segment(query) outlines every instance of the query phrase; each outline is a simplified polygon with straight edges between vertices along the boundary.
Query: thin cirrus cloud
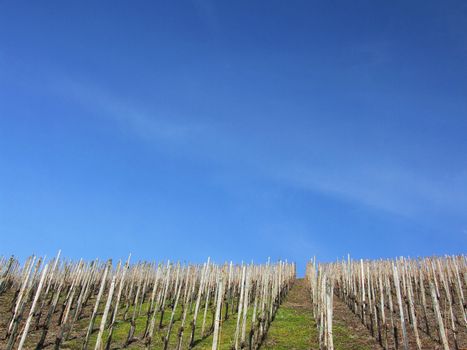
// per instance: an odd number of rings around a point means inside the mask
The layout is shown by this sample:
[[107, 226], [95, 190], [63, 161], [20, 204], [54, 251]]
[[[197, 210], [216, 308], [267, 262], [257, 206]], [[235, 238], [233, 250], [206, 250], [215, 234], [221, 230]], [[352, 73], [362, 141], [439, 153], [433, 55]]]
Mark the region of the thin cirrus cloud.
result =
[[340, 171], [325, 171], [321, 169], [302, 167], [289, 168], [280, 175], [283, 179], [300, 188], [318, 192], [341, 198], [347, 201], [351, 201], [376, 210], [380, 210], [400, 216], [414, 218], [420, 218], [427, 214], [434, 215], [452, 213], [457, 216], [464, 217], [467, 207], [467, 186], [465, 180], [467, 173], [453, 175], [448, 179], [443, 180], [428, 178], [410, 169], [406, 169], [395, 165], [390, 166], [374, 164], [370, 167], [363, 165], [350, 168], [340, 169]]
[[389, 164], [378, 161], [377, 156], [370, 151], [360, 154], [359, 160], [355, 160], [351, 163], [345, 160], [348, 155], [344, 152], [337, 154], [332, 150], [325, 148], [330, 145], [322, 138], [316, 136], [311, 147], [323, 150], [325, 158], [332, 159], [326, 163], [316, 163], [304, 157], [290, 161], [287, 156], [294, 153], [299, 145], [295, 144], [279, 155], [271, 157], [271, 147], [260, 138], [247, 140], [231, 132], [221, 123], [186, 122], [165, 117], [154, 117], [158, 113], [147, 113], [107, 91], [92, 85], [68, 81], [65, 83], [61, 82], [59, 91], [90, 112], [106, 118], [122, 131], [131, 134], [139, 140], [160, 145], [170, 153], [176, 148], [178, 157], [194, 157], [200, 161], [211, 162], [214, 166], [221, 165], [225, 168], [236, 169], [235, 174], [241, 169], [241, 174], [244, 178], [249, 176], [262, 177], [266, 180], [274, 182], [284, 189], [291, 187], [328, 196], [355, 205], [413, 219], [422, 219], [424, 215], [442, 215], [448, 213], [464, 219], [467, 208], [467, 171], [449, 174], [443, 178], [431, 177], [420, 170], [395, 163]]
[[69, 98], [89, 113], [97, 115], [107, 119], [118, 127], [123, 132], [130, 132], [139, 138], [149, 142], [155, 142], [167, 145], [178, 145], [199, 137], [207, 133], [208, 129], [207, 125], [199, 123], [192, 123], [171, 121], [168, 116], [161, 118], [157, 118], [149, 113], [142, 111], [123, 99], [115, 97], [112, 93], [96, 86], [92, 84], [88, 84], [70, 80], [64, 80], [54, 84], [54, 91]]

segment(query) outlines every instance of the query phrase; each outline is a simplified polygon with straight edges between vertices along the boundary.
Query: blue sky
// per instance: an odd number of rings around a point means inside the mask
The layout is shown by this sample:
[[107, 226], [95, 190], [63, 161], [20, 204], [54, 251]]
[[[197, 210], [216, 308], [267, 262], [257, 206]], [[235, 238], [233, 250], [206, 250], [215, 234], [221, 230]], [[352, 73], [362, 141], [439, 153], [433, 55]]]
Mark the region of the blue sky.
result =
[[0, 2], [0, 254], [54, 254], [60, 247], [68, 257], [123, 257], [131, 251], [136, 259], [176, 259], [199, 262], [210, 256], [217, 261], [265, 261], [268, 257], [295, 260], [302, 266], [312, 255], [329, 261], [350, 253], [356, 257], [412, 256], [467, 252], [467, 4], [463, 1], [202, 1], [55, 1], [34, 2], [8, 1]]

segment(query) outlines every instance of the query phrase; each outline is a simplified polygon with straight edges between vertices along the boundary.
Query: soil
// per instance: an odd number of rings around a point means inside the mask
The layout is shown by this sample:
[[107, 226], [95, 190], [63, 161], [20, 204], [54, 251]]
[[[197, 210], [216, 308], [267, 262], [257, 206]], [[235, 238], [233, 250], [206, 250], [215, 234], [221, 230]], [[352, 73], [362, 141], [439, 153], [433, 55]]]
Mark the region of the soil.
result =
[[[301, 329], [297, 329], [297, 325], [289, 332], [285, 332], [276, 330], [278, 320], [275, 320], [272, 325], [263, 347], [265, 349], [283, 349], [318, 350], [316, 322], [312, 319], [313, 312], [310, 294], [304, 279], [297, 279], [284, 302], [281, 306], [278, 312], [278, 318], [285, 309], [302, 318], [296, 320], [302, 323], [308, 322], [304, 325], [308, 332], [308, 339], [300, 343], [293, 341], [292, 338], [297, 337], [297, 333], [301, 334]], [[347, 306], [335, 297], [333, 327], [335, 350], [382, 350], [382, 348], [372, 336], [365, 326], [361, 323], [359, 318], [350, 311]]]

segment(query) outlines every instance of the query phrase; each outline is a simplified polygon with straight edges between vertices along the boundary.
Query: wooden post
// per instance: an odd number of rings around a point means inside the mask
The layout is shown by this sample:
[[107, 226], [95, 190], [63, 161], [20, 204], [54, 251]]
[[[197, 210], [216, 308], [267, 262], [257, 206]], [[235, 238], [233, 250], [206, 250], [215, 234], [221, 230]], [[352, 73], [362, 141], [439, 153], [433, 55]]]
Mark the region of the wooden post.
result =
[[115, 324], [118, 312], [120, 301], [125, 283], [125, 279], [128, 269], [129, 271], [129, 266], [131, 257], [130, 253], [129, 256], [125, 265], [122, 271], [122, 275], [119, 282], [119, 286], [116, 299], [115, 306], [113, 310], [110, 324], [108, 337], [106, 343], [106, 350], [109, 350], [112, 340], [114, 324]]
[[91, 334], [93, 330], [95, 318], [97, 314], [98, 309], [103, 292], [105, 288], [106, 280], [109, 269], [111, 265], [111, 261], [109, 260], [105, 267], [98, 294], [93, 311], [91, 317], [84, 342], [82, 348], [84, 350], [86, 350], [89, 340]]
[[220, 325], [221, 315], [221, 311], [223, 296], [223, 278], [221, 275], [219, 278], [217, 292], [217, 298], [215, 316], [214, 333], [213, 335], [212, 350], [217, 350], [219, 340], [219, 336], [221, 324]]
[[113, 276], [111, 283], [109, 292], [108, 296], [103, 315], [101, 321], [97, 338], [95, 346], [95, 350], [101, 350], [102, 346], [102, 338], [106, 323], [113, 296], [114, 290], [115, 288], [116, 276]]
[[432, 282], [430, 280], [430, 288], [432, 299], [433, 307], [436, 319], [438, 324], [438, 328], [440, 340], [440, 342], [443, 346], [444, 350], [449, 350], [449, 345], [447, 339], [445, 330], [439, 306], [438, 300], [435, 289]]
[[397, 266], [393, 263], [394, 285], [395, 285], [397, 300], [398, 302], [400, 319], [402, 331], [403, 341], [404, 350], [409, 350], [408, 343], [406, 328], [405, 323], [404, 312], [404, 308], [402, 302], [400, 287], [400, 283], [399, 278]]
[[46, 264], [42, 272], [41, 278], [34, 297], [34, 301], [33, 302], [26, 322], [20, 342], [18, 348], [18, 350], [22, 350], [24, 343], [26, 339], [27, 335], [34, 312], [37, 302], [41, 293], [45, 277], [46, 277], [47, 272], [48, 268], [48, 264]]

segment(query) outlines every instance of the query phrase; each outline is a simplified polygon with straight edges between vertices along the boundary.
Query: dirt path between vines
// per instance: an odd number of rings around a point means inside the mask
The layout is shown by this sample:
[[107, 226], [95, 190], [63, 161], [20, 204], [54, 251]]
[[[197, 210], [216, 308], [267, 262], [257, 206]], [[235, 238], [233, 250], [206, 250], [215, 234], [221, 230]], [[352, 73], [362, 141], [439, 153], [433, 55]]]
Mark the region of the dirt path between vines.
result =
[[[269, 350], [284, 350], [288, 349], [293, 350], [318, 350], [316, 322], [313, 318], [312, 306], [310, 296], [304, 279], [297, 279], [290, 291], [286, 299], [279, 309], [268, 333], [266, 340], [261, 348]], [[359, 319], [349, 310], [345, 304], [335, 297], [334, 300], [334, 322], [333, 326], [335, 350], [383, 350], [365, 327], [361, 323]]]

